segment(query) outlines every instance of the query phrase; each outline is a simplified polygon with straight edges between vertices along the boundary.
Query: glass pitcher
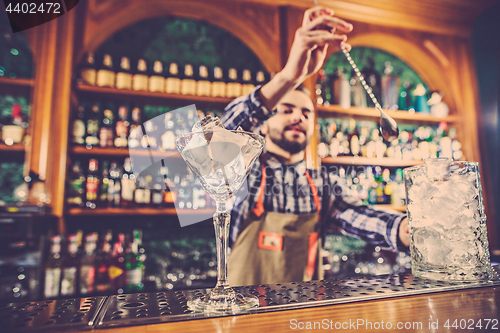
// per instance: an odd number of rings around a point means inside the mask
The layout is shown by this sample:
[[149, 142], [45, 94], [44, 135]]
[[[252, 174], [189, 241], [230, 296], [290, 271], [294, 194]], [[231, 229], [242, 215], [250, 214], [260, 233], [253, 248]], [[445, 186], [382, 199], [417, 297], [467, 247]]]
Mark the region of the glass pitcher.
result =
[[472, 162], [455, 162], [447, 158], [432, 158], [424, 160], [425, 164], [404, 169], [404, 173], [408, 215], [412, 272], [413, 276], [438, 280], [476, 281], [481, 280], [488, 280], [492, 278], [492, 273], [486, 227], [486, 223], [478, 163]]

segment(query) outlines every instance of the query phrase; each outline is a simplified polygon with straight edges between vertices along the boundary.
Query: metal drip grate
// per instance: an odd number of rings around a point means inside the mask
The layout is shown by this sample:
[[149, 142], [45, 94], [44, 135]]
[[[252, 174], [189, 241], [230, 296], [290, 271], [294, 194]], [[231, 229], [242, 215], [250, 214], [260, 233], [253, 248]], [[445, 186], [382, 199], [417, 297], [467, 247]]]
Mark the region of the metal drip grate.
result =
[[[79, 330], [138, 325], [189, 320], [234, 315], [233, 313], [210, 314], [194, 313], [186, 306], [189, 298], [201, 296], [211, 290], [197, 289], [186, 291], [173, 291], [150, 293], [127, 294], [108, 297], [99, 297], [0, 305], [0, 324], [3, 332], [68, 329]], [[302, 282], [239, 287], [234, 287], [239, 292], [259, 296], [260, 306], [245, 313], [259, 313], [320, 306], [429, 293], [500, 285], [500, 266], [493, 266], [494, 276], [493, 281], [479, 282], [449, 282], [415, 278], [410, 274], [402, 274]]]
[[87, 298], [78, 298], [61, 300], [19, 303], [12, 303], [0, 305], [0, 327], [2, 332], [23, 331], [55, 329], [65, 329], [70, 328], [79, 330], [92, 329], [96, 321], [97, 316], [105, 303], [106, 297], [91, 297]]
[[[483, 282], [448, 282], [414, 278], [411, 274], [404, 274], [315, 281], [241, 287], [233, 288], [239, 292], [259, 296], [260, 306], [245, 313], [258, 313], [312, 307], [377, 299], [463, 289], [500, 285], [500, 266], [494, 266], [494, 280]], [[201, 296], [210, 291], [209, 289], [197, 290], [152, 293], [112, 296], [107, 304], [107, 309], [99, 318], [98, 327], [107, 327], [137, 325], [198, 319], [230, 315], [235, 314], [212, 314], [194, 313], [187, 307], [187, 300], [191, 298]]]

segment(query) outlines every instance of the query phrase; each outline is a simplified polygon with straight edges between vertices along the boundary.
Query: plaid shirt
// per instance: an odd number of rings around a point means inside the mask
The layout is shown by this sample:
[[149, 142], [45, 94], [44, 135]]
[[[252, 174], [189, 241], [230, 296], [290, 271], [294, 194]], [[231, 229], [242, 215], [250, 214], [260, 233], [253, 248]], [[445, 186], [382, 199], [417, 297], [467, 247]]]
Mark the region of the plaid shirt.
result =
[[[317, 188], [321, 207], [316, 207], [311, 189], [305, 174], [306, 167], [305, 160], [292, 165], [283, 164], [274, 156], [270, 153], [266, 153], [265, 163], [266, 179], [264, 201], [264, 210], [283, 213], [300, 214], [319, 212], [322, 219], [322, 231], [341, 228], [343, 233], [362, 239], [373, 245], [388, 249], [398, 250], [398, 235], [399, 225], [405, 214], [393, 214], [372, 209], [364, 205], [350, 194], [342, 185], [342, 180], [337, 174], [330, 172], [324, 168], [317, 170], [307, 169]], [[263, 122], [274, 114], [263, 106], [256, 96], [260, 88], [256, 88], [250, 95], [237, 98], [225, 108], [225, 112], [221, 119], [227, 129], [232, 130], [241, 126], [243, 130], [258, 133]], [[257, 159], [249, 173], [248, 182], [248, 195], [242, 199], [237, 197], [232, 211], [231, 230], [231, 240], [234, 242], [241, 231], [240, 226], [251, 210], [255, 207], [257, 195], [262, 179], [262, 169], [261, 160]]]

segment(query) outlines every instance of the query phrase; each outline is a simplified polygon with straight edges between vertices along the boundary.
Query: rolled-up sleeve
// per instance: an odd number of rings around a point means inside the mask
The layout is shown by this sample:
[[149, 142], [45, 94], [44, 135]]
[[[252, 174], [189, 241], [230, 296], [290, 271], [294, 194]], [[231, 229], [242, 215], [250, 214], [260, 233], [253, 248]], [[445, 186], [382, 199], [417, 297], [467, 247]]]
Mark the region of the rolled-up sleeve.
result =
[[381, 248], [388, 249], [398, 250], [399, 225], [406, 215], [400, 214], [394, 214], [382, 211], [375, 210], [366, 206], [352, 206], [337, 214], [335, 218], [341, 226], [342, 230], [345, 234], [351, 235], [364, 240], [373, 245], [381, 246]]
[[406, 247], [402, 246], [398, 240], [399, 236], [399, 227], [401, 222], [407, 215], [395, 212], [393, 213], [374, 209], [364, 204], [354, 196], [350, 195], [349, 191], [345, 187], [340, 185], [339, 177], [330, 173], [324, 176], [326, 186], [324, 187], [325, 194], [324, 202], [326, 206], [323, 211], [330, 225], [340, 228], [342, 233], [361, 239], [372, 245], [379, 246], [384, 249], [407, 251]]

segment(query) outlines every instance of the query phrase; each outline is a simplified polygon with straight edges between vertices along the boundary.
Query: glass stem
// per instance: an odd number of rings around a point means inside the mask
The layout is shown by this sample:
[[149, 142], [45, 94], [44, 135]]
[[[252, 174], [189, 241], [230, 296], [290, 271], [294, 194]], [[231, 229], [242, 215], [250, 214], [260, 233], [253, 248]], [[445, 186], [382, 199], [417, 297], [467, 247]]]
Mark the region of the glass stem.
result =
[[218, 276], [217, 283], [214, 289], [216, 291], [223, 290], [229, 288], [229, 284], [227, 278], [227, 255], [229, 235], [230, 219], [230, 214], [226, 208], [226, 203], [223, 201], [217, 201], [216, 203], [217, 209], [213, 217], [214, 221], [215, 234], [216, 238], [217, 253], [218, 267]]

